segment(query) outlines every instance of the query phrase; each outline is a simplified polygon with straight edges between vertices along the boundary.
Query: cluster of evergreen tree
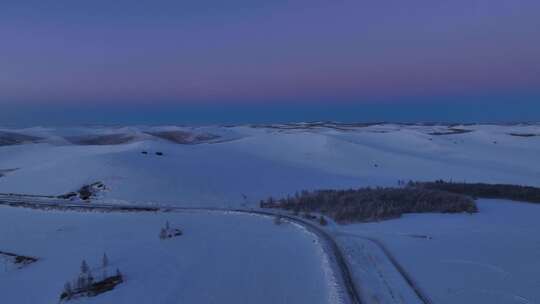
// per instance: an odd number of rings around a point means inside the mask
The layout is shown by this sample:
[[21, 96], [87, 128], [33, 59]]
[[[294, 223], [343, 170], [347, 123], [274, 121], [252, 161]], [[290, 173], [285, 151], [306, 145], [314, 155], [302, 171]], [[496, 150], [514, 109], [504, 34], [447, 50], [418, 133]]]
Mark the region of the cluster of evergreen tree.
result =
[[101, 272], [101, 279], [96, 279], [86, 261], [84, 260], [81, 262], [80, 273], [77, 278], [73, 283], [69, 281], [65, 284], [61, 299], [71, 299], [74, 297], [94, 295], [92, 293], [99, 293], [99, 288], [94, 288], [105, 284], [102, 283], [109, 280], [116, 282], [123, 282], [123, 276], [118, 267], [114, 275], [109, 275], [109, 261], [108, 257], [105, 253], [102, 258], [102, 264], [100, 268]]
[[326, 215], [338, 222], [359, 222], [375, 221], [399, 217], [406, 213], [419, 213], [432, 212], [455, 213], [465, 212], [472, 213], [477, 212], [476, 204], [470, 197], [444, 191], [410, 187], [404, 188], [366, 188], [343, 190], [332, 190], [304, 191], [294, 196], [278, 200], [271, 198], [261, 202], [261, 208], [279, 208], [292, 211], [296, 214], [314, 212]]
[[540, 203], [540, 188], [527, 186], [504, 184], [469, 183], [459, 182], [447, 182], [443, 180], [438, 180], [434, 182], [414, 182], [410, 181], [406, 186], [410, 188], [418, 188], [435, 190], [439, 190], [466, 195], [474, 197], [501, 199], [506, 199], [536, 203]]

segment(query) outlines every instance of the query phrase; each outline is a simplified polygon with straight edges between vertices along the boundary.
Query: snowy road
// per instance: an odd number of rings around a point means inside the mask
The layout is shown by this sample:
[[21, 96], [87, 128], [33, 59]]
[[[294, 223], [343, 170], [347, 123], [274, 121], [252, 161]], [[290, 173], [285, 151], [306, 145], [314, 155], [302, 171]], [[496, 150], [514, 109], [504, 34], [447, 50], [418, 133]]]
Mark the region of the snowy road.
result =
[[342, 236], [350, 238], [359, 238], [370, 242], [381, 250], [392, 265], [398, 273], [399, 273], [406, 283], [414, 293], [420, 302], [426, 304], [433, 304], [432, 299], [428, 295], [424, 293], [420, 287], [412, 277], [398, 261], [394, 256], [390, 250], [379, 240], [375, 238], [365, 235], [356, 234], [343, 232], [336, 232], [336, 236]]

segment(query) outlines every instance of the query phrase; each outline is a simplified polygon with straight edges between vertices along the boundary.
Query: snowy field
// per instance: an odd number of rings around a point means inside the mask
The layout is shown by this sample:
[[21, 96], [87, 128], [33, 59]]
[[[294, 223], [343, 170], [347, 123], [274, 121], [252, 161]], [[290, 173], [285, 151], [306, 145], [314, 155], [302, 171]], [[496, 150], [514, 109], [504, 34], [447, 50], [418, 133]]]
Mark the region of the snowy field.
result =
[[[99, 276], [102, 254], [106, 252], [110, 261], [111, 272], [119, 268], [127, 281], [113, 290], [93, 298], [74, 299], [74, 303], [164, 303], [336, 303], [332, 274], [322, 266], [321, 261], [325, 256], [313, 235], [292, 224], [273, 225], [272, 219], [259, 216], [200, 212], [172, 213], [117, 213], [41, 211], [7, 207], [0, 207], [0, 249], [39, 258], [38, 262], [19, 269], [10, 266], [0, 260], [0, 303], [34, 304], [47, 303], [57, 303], [66, 281], [77, 277], [82, 259], [87, 261], [95, 276]], [[183, 236], [161, 241], [158, 236], [166, 221], [184, 231]]]
[[[496, 125], [430, 126], [385, 124], [373, 125], [295, 124], [291, 125], [210, 127], [103, 127], [0, 129], [0, 192], [56, 195], [79, 189], [82, 185], [102, 181], [108, 189], [100, 193], [98, 200], [105, 203], [158, 204], [185, 207], [253, 208], [267, 196], [282, 197], [303, 189], [344, 188], [367, 186], [396, 186], [398, 180], [432, 181], [436, 179], [540, 186], [540, 125]], [[333, 275], [324, 265], [325, 254], [314, 236], [293, 225], [273, 225], [271, 219], [254, 216], [208, 213], [97, 213], [49, 212], [1, 207], [0, 212], [0, 250], [39, 257], [39, 261], [19, 270], [6, 267], [0, 271], [0, 299], [17, 299], [13, 303], [55, 303], [65, 282], [77, 275], [81, 258], [96, 266], [104, 250], [126, 275], [127, 281], [112, 292], [82, 303], [317, 303], [336, 303]], [[381, 241], [430, 298], [437, 304], [464, 303], [530, 304], [540, 302], [540, 244], [538, 240], [540, 205], [503, 201], [480, 200], [478, 215], [422, 214], [376, 223], [339, 226], [331, 224], [329, 228], [345, 251], [355, 280], [366, 303], [420, 303], [411, 288], [381, 250], [367, 237]], [[158, 240], [159, 229], [166, 220], [186, 231], [185, 236], [165, 241]]]
[[[439, 214], [424, 214], [406, 215], [401, 219], [365, 224], [354, 224], [341, 227], [340, 232], [341, 238], [356, 240], [361, 244], [367, 243], [360, 237], [369, 236], [383, 241], [415, 278], [417, 282], [430, 296], [434, 303], [447, 304], [462, 303], [511, 304], [525, 304], [540, 303], [540, 239], [538, 235], [540, 228], [540, 205], [499, 200], [479, 200], [479, 213], [473, 215]], [[362, 256], [371, 252], [360, 252]]]

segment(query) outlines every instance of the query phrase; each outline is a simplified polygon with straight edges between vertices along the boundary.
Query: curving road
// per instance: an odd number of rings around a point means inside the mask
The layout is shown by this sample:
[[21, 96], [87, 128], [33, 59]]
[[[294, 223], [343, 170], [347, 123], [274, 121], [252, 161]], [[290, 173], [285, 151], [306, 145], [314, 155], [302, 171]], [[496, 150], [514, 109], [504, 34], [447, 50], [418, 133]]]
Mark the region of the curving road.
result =
[[340, 272], [340, 278], [344, 291], [347, 295], [347, 303], [352, 304], [362, 304], [362, 302], [353, 280], [350, 269], [340, 248], [332, 236], [315, 224], [299, 218], [270, 211], [246, 209], [206, 208], [149, 206], [135, 205], [122, 205], [80, 202], [76, 202], [51, 196], [28, 195], [7, 193], [5, 194], [0, 193], [0, 205], [40, 209], [84, 210], [90, 210], [132, 212], [152, 212], [197, 211], [230, 212], [252, 214], [267, 216], [276, 216], [278, 215], [287, 220], [301, 225], [311, 232], [316, 234], [330, 252], [332, 259]]
[[[22, 194], [0, 193], [0, 205], [5, 205], [9, 206], [41, 209], [84, 210], [116, 211], [127, 212], [164, 212], [187, 211], [203, 211], [232, 212], [252, 214], [267, 216], [280, 216], [285, 219], [303, 226], [311, 232], [317, 235], [324, 245], [338, 269], [344, 293], [347, 295], [347, 302], [351, 304], [363, 304], [361, 296], [357, 289], [351, 273], [349, 265], [341, 249], [332, 235], [315, 223], [293, 216], [273, 211], [269, 211], [257, 209], [238, 209], [216, 208], [178, 207], [172, 207], [156, 206], [104, 204], [100, 203], [72, 202], [72, 201], [51, 196], [27, 195]], [[410, 287], [424, 304], [433, 304], [430, 298], [424, 294], [412, 278], [398, 262], [387, 248], [379, 241], [372, 238], [354, 235], [371, 241], [378, 246], [397, 270], [403, 277]]]

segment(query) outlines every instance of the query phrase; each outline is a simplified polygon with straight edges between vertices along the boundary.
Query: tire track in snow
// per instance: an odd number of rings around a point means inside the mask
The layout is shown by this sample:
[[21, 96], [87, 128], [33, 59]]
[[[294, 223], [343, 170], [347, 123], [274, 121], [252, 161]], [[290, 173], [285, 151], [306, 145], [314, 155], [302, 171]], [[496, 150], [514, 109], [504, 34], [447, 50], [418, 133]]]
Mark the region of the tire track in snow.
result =
[[421, 301], [425, 304], [433, 304], [433, 302], [429, 296], [423, 292], [419, 285], [415, 281], [412, 277], [397, 260], [393, 255], [383, 243], [377, 239], [370, 237], [349, 233], [340, 232], [339, 235], [354, 237], [360, 238], [371, 242], [381, 249], [381, 250], [391, 263], [397, 271], [398, 271], [405, 281], [414, 292]]

